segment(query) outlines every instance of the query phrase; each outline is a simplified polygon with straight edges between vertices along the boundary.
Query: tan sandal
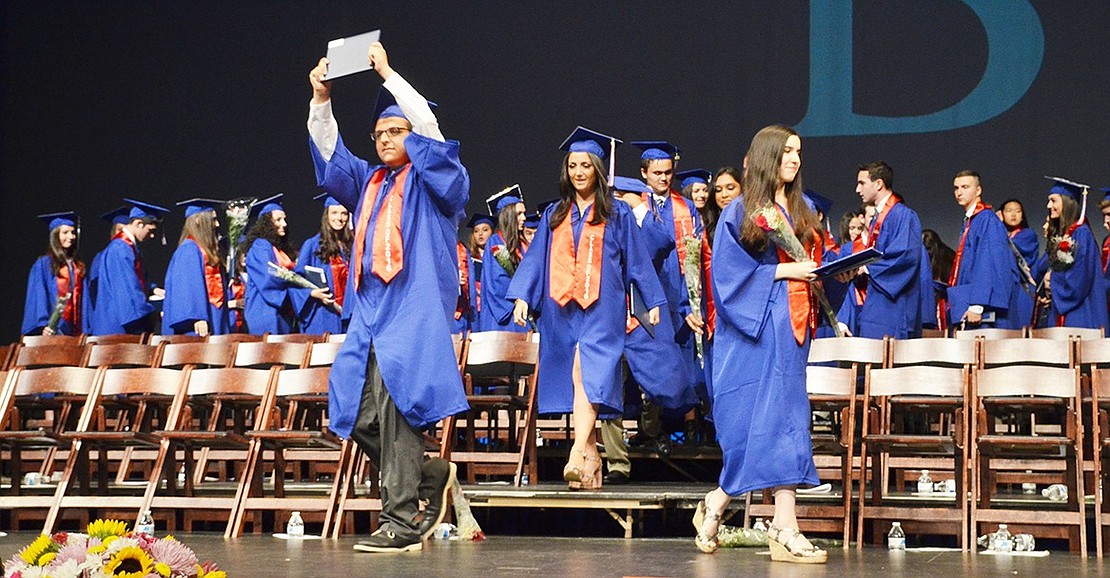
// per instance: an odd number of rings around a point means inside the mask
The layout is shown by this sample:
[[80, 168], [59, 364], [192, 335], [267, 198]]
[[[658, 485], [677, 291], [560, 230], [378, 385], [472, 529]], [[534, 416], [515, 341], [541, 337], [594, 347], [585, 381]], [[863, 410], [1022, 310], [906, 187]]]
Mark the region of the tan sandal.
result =
[[827, 562], [827, 552], [811, 544], [807, 546], [799, 542], [799, 538], [806, 540], [804, 536], [798, 529], [786, 528], [779, 528], [772, 523], [767, 532], [771, 558], [774, 561], [804, 564], [823, 564]]
[[[699, 551], [709, 554], [714, 553], [719, 547], [719, 540], [718, 536], [720, 523], [722, 516], [718, 513], [709, 511], [707, 504], [710, 493], [705, 496], [707, 497], [698, 503], [692, 521], [697, 533], [695, 537], [695, 544]], [[717, 530], [711, 536], [705, 531], [704, 527], [706, 523], [717, 523]]]

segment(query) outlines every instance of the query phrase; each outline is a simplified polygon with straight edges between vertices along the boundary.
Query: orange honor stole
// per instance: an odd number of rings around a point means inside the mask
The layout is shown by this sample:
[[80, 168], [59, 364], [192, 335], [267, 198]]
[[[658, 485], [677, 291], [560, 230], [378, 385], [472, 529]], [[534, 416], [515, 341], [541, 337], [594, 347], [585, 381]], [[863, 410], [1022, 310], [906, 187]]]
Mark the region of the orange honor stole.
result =
[[550, 295], [560, 306], [565, 306], [573, 299], [585, 310], [596, 301], [599, 295], [599, 286], [601, 277], [605, 223], [591, 224], [588, 220], [594, 205], [590, 205], [583, 213], [581, 217], [584, 221], [577, 249], [575, 248], [573, 228], [569, 213], [553, 231], [550, 253], [550, 268], [549, 273]]
[[[401, 232], [402, 198], [405, 182], [412, 163], [408, 163], [396, 174], [378, 213], [375, 226], [372, 250], [372, 272], [388, 284], [403, 267], [403, 249]], [[359, 288], [362, 270], [362, 258], [366, 242], [366, 233], [372, 208], [388, 172], [387, 168], [381, 168], [372, 175], [363, 197], [361, 210], [355, 231], [355, 245], [353, 258], [355, 289]]]
[[[804, 343], [807, 329], [811, 334], [815, 334], [817, 322], [817, 303], [811, 292], [810, 282], [787, 279], [787, 285], [788, 307], [795, 341], [800, 345]], [[816, 250], [821, 239], [820, 232], [814, 229], [814, 238], [806, 249], [809, 254], [809, 259], [813, 261], [819, 266], [821, 262], [821, 252]], [[780, 263], [796, 261], [781, 248], [776, 245], [776, 250]], [[789, 229], [788, 234], [794, 234], [793, 228], [784, 211], [776, 204], [776, 209], [781, 213], [784, 222]]]
[[[676, 243], [677, 256], [680, 272], [684, 272], [684, 265], [686, 254], [685, 244], [682, 239], [694, 233], [693, 216], [684, 198], [678, 193], [672, 190], [669, 195], [671, 201]], [[653, 193], [644, 193], [642, 197], [654, 213], [656, 209]]]

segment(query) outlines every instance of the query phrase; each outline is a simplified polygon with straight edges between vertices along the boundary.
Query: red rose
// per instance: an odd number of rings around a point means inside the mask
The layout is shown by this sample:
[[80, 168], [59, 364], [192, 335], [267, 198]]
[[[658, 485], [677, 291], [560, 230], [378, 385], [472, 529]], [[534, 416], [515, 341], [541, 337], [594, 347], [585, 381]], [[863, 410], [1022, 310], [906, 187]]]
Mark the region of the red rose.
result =
[[755, 217], [754, 222], [758, 227], [765, 231], [771, 231], [772, 229], [769, 224], [767, 220], [763, 214], [760, 214]]
[[1061, 240], [1058, 245], [1058, 250], [1065, 252], [1070, 252], [1071, 246], [1071, 242], [1067, 240]]

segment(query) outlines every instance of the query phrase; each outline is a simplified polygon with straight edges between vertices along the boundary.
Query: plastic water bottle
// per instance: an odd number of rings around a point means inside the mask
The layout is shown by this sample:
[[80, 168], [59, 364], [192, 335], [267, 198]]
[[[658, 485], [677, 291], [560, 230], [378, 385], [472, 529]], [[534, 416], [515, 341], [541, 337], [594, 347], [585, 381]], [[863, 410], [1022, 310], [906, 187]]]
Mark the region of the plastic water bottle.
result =
[[293, 511], [287, 524], [287, 535], [290, 537], [303, 537], [305, 533], [304, 522], [299, 511]]
[[757, 518], [751, 529], [759, 531], [767, 532], [768, 528], [763, 518]]
[[529, 474], [526, 472], [521, 475], [521, 484], [522, 486], [526, 486], [530, 484], [530, 478]]
[[[1028, 481], [1022, 483], [1022, 493], [1028, 495], [1035, 495], [1037, 492], [1037, 487], [1035, 482]], [[1026, 470], [1026, 474], [1032, 477], [1033, 472], [1030, 470]]]
[[888, 550], [905, 550], [905, 534], [899, 522], [895, 521], [892, 525], [892, 527], [888, 535]]
[[135, 527], [135, 533], [142, 534], [153, 537], [155, 530], [155, 524], [151, 510], [146, 510], [139, 518]]
[[1068, 491], [1066, 486], [1062, 484], [1053, 484], [1041, 491], [1042, 495], [1052, 501], [1066, 501], [1068, 498]]
[[1035, 538], [1030, 534], [1023, 533], [1013, 536], [1014, 551], [1028, 551], [1030, 552], [1035, 551]]
[[920, 494], [933, 492], [933, 483], [928, 470], [922, 470], [921, 476], [919, 478], [917, 484], [917, 492]]
[[1000, 524], [998, 529], [994, 535], [994, 540], [992, 550], [999, 552], [1011, 552], [1014, 548], [1014, 542], [1006, 524]]
[[541, 428], [536, 428], [536, 436], [535, 438], [537, 447], [544, 447], [544, 439], [541, 432]]

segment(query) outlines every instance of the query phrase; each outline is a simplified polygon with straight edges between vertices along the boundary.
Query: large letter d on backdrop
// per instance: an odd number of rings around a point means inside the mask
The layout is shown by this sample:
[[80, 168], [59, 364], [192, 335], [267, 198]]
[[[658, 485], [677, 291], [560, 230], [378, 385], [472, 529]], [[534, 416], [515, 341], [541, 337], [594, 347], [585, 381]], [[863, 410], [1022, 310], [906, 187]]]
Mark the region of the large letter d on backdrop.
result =
[[988, 56], [984, 74], [977, 86], [963, 99], [951, 107], [925, 115], [898, 117], [862, 115], [853, 113], [852, 26], [852, 0], [812, 0], [810, 11], [810, 92], [807, 115], [795, 127], [805, 136], [838, 136], [933, 132], [971, 126], [988, 120], [1008, 110], [1025, 95], [1039, 72], [1044, 57], [1044, 31], [1038, 15], [1027, 0], [962, 0], [979, 18], [986, 32]]

